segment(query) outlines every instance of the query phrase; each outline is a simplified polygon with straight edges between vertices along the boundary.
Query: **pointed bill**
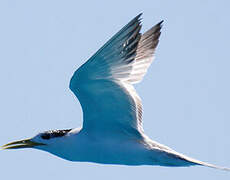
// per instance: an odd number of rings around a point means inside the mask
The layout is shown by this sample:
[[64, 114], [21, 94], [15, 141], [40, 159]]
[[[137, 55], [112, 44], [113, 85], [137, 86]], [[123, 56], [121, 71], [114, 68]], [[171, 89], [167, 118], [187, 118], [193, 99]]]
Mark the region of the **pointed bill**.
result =
[[47, 144], [39, 143], [35, 142], [30, 139], [26, 139], [22, 140], [16, 141], [3, 145], [1, 148], [3, 149], [1, 150], [8, 149], [13, 149], [26, 148], [30, 148], [41, 145], [45, 145]]

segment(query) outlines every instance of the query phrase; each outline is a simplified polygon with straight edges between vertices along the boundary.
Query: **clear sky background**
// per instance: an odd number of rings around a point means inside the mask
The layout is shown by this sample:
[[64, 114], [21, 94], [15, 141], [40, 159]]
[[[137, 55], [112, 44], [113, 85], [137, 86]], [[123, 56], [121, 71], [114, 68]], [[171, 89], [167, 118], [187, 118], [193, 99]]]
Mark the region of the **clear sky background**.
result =
[[[113, 35], [130, 20], [138, 14], [143, 11], [143, 32], [163, 19], [164, 24], [155, 60], [142, 82], [135, 87], [142, 98], [144, 109], [144, 128], [147, 135], [159, 142], [169, 146], [182, 153], [198, 159], [219, 165], [230, 167], [230, 130], [230, 34], [230, 10], [230, 3], [226, 0], [210, 0], [176, 1], [167, 0], [151, 1], [143, 0], [139, 1], [121, 0], [111, 1], [41, 0], [37, 1], [23, 0], [0, 0], [0, 7], [0, 144], [33, 136], [42, 131], [52, 129], [62, 129], [80, 126], [82, 122], [82, 111], [79, 103], [68, 88], [69, 81], [74, 71], [94, 53]], [[134, 167], [72, 162], [66, 161], [45, 152], [29, 149], [23, 150], [0, 151], [0, 177], [5, 180], [20, 179], [61, 179], [96, 179], [105, 180], [130, 179], [134, 180], [141, 179], [181, 179], [192, 180], [197, 179], [220, 180], [230, 180], [230, 172], [201, 167], [177, 168], [171, 168], [152, 166], [146, 166]]]

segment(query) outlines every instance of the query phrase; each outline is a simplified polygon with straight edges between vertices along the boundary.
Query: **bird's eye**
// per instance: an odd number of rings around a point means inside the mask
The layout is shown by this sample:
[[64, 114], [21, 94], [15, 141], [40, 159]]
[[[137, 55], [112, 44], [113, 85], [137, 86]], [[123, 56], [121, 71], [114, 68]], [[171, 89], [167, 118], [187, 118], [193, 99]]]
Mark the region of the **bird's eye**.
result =
[[46, 133], [45, 133], [41, 135], [41, 138], [44, 139], [50, 139], [50, 134]]

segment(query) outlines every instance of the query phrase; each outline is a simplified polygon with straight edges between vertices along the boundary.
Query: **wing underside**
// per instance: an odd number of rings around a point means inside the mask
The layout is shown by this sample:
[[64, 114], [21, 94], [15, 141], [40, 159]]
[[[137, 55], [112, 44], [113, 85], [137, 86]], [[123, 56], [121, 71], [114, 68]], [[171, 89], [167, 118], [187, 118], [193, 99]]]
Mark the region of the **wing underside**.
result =
[[137, 94], [132, 84], [140, 82], [147, 70], [147, 69], [153, 60], [155, 49], [159, 40], [161, 25], [162, 21], [156, 25], [142, 35], [140, 32], [141, 27], [140, 14], [133, 19], [116, 34], [101, 48], [84, 64], [75, 72], [70, 81], [70, 88], [80, 101], [83, 111], [83, 116], [84, 120], [83, 125], [83, 129], [90, 129], [90, 131], [98, 131], [102, 132], [109, 131], [126, 131], [128, 132], [143, 131], [142, 126], [142, 107], [141, 100]]

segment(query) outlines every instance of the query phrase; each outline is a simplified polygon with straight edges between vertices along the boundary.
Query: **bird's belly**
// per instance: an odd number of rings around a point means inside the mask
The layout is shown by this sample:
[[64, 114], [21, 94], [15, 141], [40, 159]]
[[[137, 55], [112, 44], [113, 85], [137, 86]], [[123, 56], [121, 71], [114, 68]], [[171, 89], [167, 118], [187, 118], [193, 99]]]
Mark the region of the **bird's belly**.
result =
[[73, 161], [88, 162], [92, 162], [106, 164], [116, 164], [131, 165], [135, 165], [150, 164], [146, 162], [149, 160], [148, 155], [148, 150], [140, 143], [136, 141], [126, 141], [120, 142], [122, 141], [111, 140], [107, 141], [103, 140], [104, 141], [97, 141], [93, 142], [93, 141], [85, 143], [83, 142], [78, 146], [67, 152], [61, 155], [55, 154], [65, 159]]
[[49, 152], [64, 159], [72, 161], [86, 162], [90, 162], [106, 164], [134, 165], [150, 165], [173, 166], [187, 166], [194, 165], [194, 163], [189, 161], [184, 157], [172, 152], [168, 151], [164, 151], [165, 147], [160, 148], [160, 144], [149, 140], [131, 139], [122, 137], [110, 138], [105, 137], [103, 138], [94, 138], [92, 139], [85, 136], [78, 138], [69, 139], [67, 144], [65, 144], [67, 141], [60, 143], [60, 146], [55, 146]]
[[95, 150], [91, 156], [87, 156], [90, 158], [89, 161], [98, 163], [109, 164], [114, 164], [133, 165], [140, 165], [145, 163], [147, 155], [147, 151], [137, 143], [137, 144], [128, 143], [122, 144], [114, 144], [108, 143], [110, 144], [104, 144], [99, 147], [95, 147]]

